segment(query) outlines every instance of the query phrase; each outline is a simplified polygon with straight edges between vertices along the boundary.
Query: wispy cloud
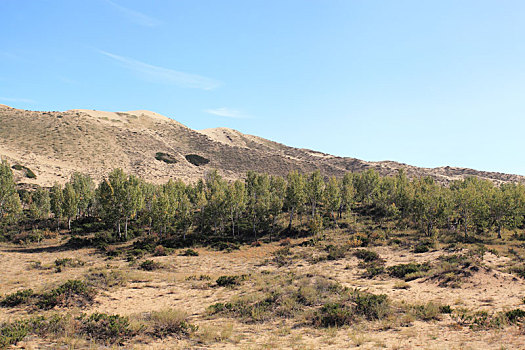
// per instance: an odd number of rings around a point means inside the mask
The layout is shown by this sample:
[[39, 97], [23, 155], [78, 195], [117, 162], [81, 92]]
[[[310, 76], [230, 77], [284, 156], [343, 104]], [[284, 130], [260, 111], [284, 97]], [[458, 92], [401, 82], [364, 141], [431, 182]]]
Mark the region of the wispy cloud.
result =
[[102, 54], [116, 61], [121, 65], [139, 75], [144, 79], [152, 82], [176, 85], [188, 88], [196, 88], [206, 90], [211, 90], [221, 85], [220, 82], [203, 76], [176, 71], [168, 68], [152, 65], [130, 58], [117, 55], [105, 51], [97, 50]]
[[123, 15], [133, 22], [139, 25], [150, 27], [154, 27], [162, 24], [162, 21], [155, 18], [149, 16], [141, 12], [134, 10], [128, 8], [120, 5], [110, 0], [105, 1], [113, 7]]
[[206, 109], [205, 112], [213, 115], [230, 118], [241, 119], [246, 119], [251, 117], [237, 110], [223, 107], [220, 108], [210, 109]]
[[21, 103], [35, 103], [35, 101], [30, 99], [22, 98], [1, 97], [0, 97], [0, 101], [8, 102]]

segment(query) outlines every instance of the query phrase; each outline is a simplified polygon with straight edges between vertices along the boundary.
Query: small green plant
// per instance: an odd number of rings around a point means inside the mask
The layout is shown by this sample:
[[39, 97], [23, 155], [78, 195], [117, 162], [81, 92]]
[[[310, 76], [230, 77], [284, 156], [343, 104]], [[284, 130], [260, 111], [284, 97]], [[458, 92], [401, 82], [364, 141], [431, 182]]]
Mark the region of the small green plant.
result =
[[346, 305], [338, 303], [327, 303], [322, 306], [319, 310], [315, 312], [310, 322], [316, 327], [322, 327], [326, 328], [331, 327], [339, 327], [350, 324], [354, 321], [355, 317], [352, 308]]
[[56, 306], [82, 306], [92, 302], [96, 292], [92, 287], [88, 286], [85, 282], [78, 280], [68, 280], [68, 281], [49, 292], [41, 294], [39, 297], [38, 306], [43, 309], [50, 309]]
[[354, 256], [361, 260], [365, 262], [370, 262], [379, 260], [380, 258], [379, 254], [373, 251], [364, 249], [359, 249], [354, 252]]
[[426, 263], [421, 264], [415, 263], [409, 263], [407, 264], [402, 264], [391, 266], [387, 268], [389, 275], [393, 277], [404, 279], [407, 281], [415, 279], [422, 276], [416, 273], [428, 272], [430, 269], [430, 265]]
[[108, 344], [121, 344], [126, 339], [134, 335], [134, 332], [130, 326], [129, 318], [118, 315], [110, 315], [102, 313], [94, 313], [90, 315], [82, 314], [78, 319], [80, 322], [80, 333], [84, 334], [93, 339]]
[[28, 302], [30, 298], [34, 296], [34, 293], [32, 289], [24, 289], [26, 290], [21, 290], [11, 294], [6, 295], [0, 302], [0, 306], [5, 307], [12, 307], [27, 303]]
[[183, 251], [178, 255], [183, 256], [199, 256], [199, 253], [196, 251], [192, 249], [187, 249]]
[[356, 289], [352, 293], [352, 300], [355, 304], [355, 313], [364, 316], [369, 320], [381, 319], [390, 313], [390, 306], [388, 298], [385, 294], [380, 294], [378, 295], [362, 291]]
[[226, 275], [224, 276], [220, 276], [216, 281], [217, 286], [224, 287], [228, 287], [233, 286], [240, 285], [243, 280], [245, 279], [245, 275], [239, 276], [241, 275], [234, 275], [230, 276]]
[[145, 260], [139, 265], [140, 269], [147, 271], [151, 271], [156, 270], [161, 268], [161, 264], [152, 260]]

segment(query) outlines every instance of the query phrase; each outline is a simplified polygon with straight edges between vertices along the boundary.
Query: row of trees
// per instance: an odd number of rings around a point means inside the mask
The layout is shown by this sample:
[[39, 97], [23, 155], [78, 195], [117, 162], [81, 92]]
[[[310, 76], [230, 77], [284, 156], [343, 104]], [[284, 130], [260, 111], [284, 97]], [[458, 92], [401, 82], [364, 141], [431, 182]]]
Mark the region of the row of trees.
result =
[[154, 185], [116, 168], [97, 186], [89, 176], [78, 173], [73, 174], [69, 182], [64, 185], [55, 184], [51, 189], [40, 188], [31, 192], [17, 192], [10, 167], [6, 161], [2, 161], [0, 168], [0, 220], [4, 222], [17, 221], [24, 207], [29, 218], [35, 222], [54, 217], [58, 228], [62, 220], [66, 220], [70, 230], [72, 220], [90, 217], [101, 219], [121, 238], [127, 238], [129, 225], [133, 225], [162, 234], [179, 233], [185, 236], [190, 231], [205, 233], [230, 234], [234, 236], [251, 232], [255, 238], [262, 233], [273, 234], [278, 228], [279, 218], [288, 214], [288, 229], [293, 230], [298, 218], [302, 224], [305, 216], [312, 223], [319, 223], [324, 218], [336, 226], [343, 215], [358, 207], [374, 216], [380, 222], [393, 219], [398, 225], [418, 226], [424, 234], [431, 235], [436, 229], [444, 228], [454, 231], [461, 229], [466, 238], [473, 230], [479, 232], [496, 231], [501, 238], [501, 230], [522, 227], [525, 214], [525, 187], [521, 184], [509, 183], [496, 186], [492, 182], [472, 177], [456, 181], [447, 186], [439, 184], [429, 177], [409, 179], [402, 170], [396, 176], [382, 177], [372, 169], [358, 174], [348, 173], [342, 178], [324, 178], [319, 171], [304, 175], [294, 171], [284, 177], [248, 172], [245, 179], [228, 182], [213, 170], [195, 184], [186, 184], [179, 180], [171, 180], [162, 185]]

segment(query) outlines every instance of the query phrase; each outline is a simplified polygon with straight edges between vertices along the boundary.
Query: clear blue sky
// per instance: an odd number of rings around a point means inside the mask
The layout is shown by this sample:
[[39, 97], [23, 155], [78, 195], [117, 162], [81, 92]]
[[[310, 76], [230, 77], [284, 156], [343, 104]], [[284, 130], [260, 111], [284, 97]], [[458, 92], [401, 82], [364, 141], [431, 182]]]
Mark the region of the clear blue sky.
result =
[[525, 174], [525, 162], [522, 153], [525, 148], [525, 1], [443, 0], [428, 1], [276, 0], [201, 1], [197, 0], [0, 0], [0, 102], [14, 107], [35, 110], [63, 110], [78, 108], [117, 111], [147, 109], [169, 116], [195, 129], [224, 126], [292, 145], [367, 160], [393, 160], [426, 167], [449, 165], [496, 171]]

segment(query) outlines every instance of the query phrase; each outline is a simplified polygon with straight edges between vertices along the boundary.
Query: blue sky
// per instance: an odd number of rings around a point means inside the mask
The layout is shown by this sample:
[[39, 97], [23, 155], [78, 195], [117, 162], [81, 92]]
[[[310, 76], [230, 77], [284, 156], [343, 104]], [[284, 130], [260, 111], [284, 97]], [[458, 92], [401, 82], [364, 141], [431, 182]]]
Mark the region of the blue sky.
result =
[[78, 108], [118, 111], [148, 109], [171, 117], [195, 129], [224, 126], [291, 145], [367, 160], [391, 160], [427, 167], [447, 165], [521, 174], [525, 175], [525, 163], [521, 154], [525, 147], [525, 1], [445, 0], [426, 1], [330, 0], [241, 0], [237, 1], [165, 0], [0, 0], [0, 103], [31, 110], [63, 110]]

